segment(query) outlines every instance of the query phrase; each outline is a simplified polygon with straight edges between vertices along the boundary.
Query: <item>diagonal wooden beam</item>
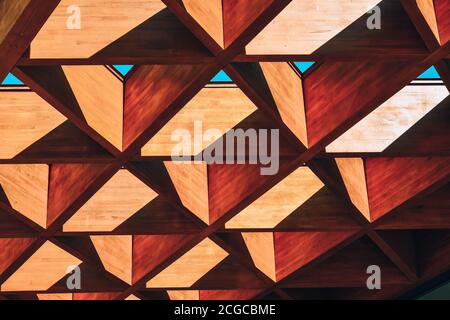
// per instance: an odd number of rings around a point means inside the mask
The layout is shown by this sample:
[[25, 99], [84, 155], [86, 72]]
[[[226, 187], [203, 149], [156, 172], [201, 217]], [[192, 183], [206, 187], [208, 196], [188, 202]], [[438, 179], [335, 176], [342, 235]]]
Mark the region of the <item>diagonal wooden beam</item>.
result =
[[2, 17], [0, 25], [0, 79], [3, 80], [7, 74], [13, 67], [25, 51], [42, 26], [61, 0], [52, 0], [44, 2], [36, 0], [4, 0], [0, 5], [0, 16]]

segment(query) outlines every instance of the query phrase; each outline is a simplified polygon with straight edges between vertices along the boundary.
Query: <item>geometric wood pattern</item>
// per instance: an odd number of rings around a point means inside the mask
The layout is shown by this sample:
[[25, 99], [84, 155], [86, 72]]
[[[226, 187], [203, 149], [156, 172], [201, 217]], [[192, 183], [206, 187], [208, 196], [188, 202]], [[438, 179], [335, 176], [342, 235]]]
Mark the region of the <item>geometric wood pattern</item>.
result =
[[[70, 1], [14, 1], [0, 5], [0, 81], [11, 71], [24, 85], [0, 85], [0, 298], [51, 300], [227, 300], [272, 298], [291, 299], [390, 299], [404, 296], [433, 281], [450, 270], [450, 94], [450, 3], [445, 0], [364, 0], [350, 1], [254, 0], [250, 6], [246, 0], [134, 0], [77, 1], [81, 13], [80, 28], [76, 28], [77, 7]], [[265, 159], [277, 160], [275, 174], [262, 174], [269, 164], [258, 157], [267, 147], [262, 142], [264, 129], [278, 130], [279, 137], [268, 135], [268, 145], [278, 142], [279, 157]], [[255, 136], [243, 139], [243, 148], [227, 148], [228, 134], [254, 128]], [[382, 290], [367, 290], [368, 266], [381, 267]], [[75, 265], [81, 273], [81, 289], [68, 289], [66, 281]], [[375, 5], [381, 10], [381, 29], [371, 30], [366, 26]], [[418, 77], [432, 66], [440, 73], [437, 79]], [[230, 78], [225, 83], [210, 80], [223, 69]], [[114, 65], [134, 65], [129, 74], [120, 74]], [[296, 62], [315, 62], [307, 71], [298, 69]], [[208, 162], [206, 157], [222, 155], [224, 161]]]

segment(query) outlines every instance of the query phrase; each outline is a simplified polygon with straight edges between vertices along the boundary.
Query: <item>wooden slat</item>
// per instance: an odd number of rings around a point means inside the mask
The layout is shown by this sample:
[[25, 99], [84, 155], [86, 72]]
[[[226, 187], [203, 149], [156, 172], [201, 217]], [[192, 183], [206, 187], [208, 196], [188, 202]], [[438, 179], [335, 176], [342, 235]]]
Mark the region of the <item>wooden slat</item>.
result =
[[434, 0], [434, 4], [436, 15], [437, 22], [439, 31], [440, 39], [442, 45], [446, 45], [450, 39], [450, 23], [448, 17], [450, 13], [450, 5], [447, 1], [443, 0]]

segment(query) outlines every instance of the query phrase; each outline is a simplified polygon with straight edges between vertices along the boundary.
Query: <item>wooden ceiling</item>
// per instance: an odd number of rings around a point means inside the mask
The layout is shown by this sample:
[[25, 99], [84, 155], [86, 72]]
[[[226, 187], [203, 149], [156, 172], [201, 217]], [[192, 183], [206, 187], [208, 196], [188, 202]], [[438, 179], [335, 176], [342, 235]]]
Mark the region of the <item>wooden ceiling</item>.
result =
[[[0, 299], [129, 299], [392, 299], [411, 293], [450, 270], [450, 2], [446, 0], [360, 0], [356, 1], [288, 0], [146, 0], [80, 0], [82, 29], [72, 30], [65, 27], [70, 0], [4, 0], [0, 6], [0, 80], [12, 71], [25, 85], [0, 87]], [[192, 132], [194, 121], [202, 121], [204, 129], [218, 129], [221, 136], [233, 128], [280, 129], [280, 169], [275, 176], [260, 175], [261, 164], [211, 164], [206, 162], [175, 164], [170, 157], [172, 131], [182, 128]], [[366, 289], [367, 267], [371, 265], [381, 266], [382, 290]], [[69, 289], [66, 285], [69, 266], [80, 266], [81, 290]], [[368, 9], [376, 5], [381, 9], [381, 30], [367, 29]], [[434, 65], [442, 79], [418, 81], [416, 77]], [[209, 80], [223, 69], [234, 82], [215, 86]], [[214, 146], [219, 137], [213, 136], [188, 154], [194, 156]], [[111, 67], [114, 63], [136, 65], [128, 75], [122, 76]], [[302, 74], [292, 61], [315, 61], [314, 66]]]

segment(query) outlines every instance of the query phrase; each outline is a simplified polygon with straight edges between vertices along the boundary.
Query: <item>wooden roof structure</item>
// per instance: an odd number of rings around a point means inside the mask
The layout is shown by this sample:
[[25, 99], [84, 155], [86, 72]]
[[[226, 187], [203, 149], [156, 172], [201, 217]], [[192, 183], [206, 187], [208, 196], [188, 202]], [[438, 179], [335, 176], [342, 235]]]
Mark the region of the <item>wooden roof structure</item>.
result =
[[[0, 88], [0, 299], [390, 299], [405, 296], [450, 271], [450, 2], [446, 0], [206, 0], [80, 0], [81, 29], [66, 28], [72, 0], [5, 0], [0, 3], [0, 80], [11, 72], [25, 84]], [[280, 171], [274, 176], [260, 175], [260, 164], [174, 164], [170, 156], [172, 130], [189, 127], [198, 118], [205, 127], [226, 131], [232, 128], [280, 129]], [[369, 265], [379, 265], [382, 273], [382, 290], [366, 289]], [[68, 266], [80, 266], [81, 290], [67, 288]], [[367, 28], [368, 10], [377, 5], [381, 10], [381, 30]], [[221, 69], [226, 71], [233, 83], [217, 85], [209, 82]], [[434, 65], [441, 78], [437, 80], [417, 80], [418, 76]], [[294, 66], [293, 61], [315, 61], [313, 67], [303, 73]], [[125, 77], [115, 70], [114, 64], [136, 65]], [[205, 151], [214, 141], [201, 146]]]

